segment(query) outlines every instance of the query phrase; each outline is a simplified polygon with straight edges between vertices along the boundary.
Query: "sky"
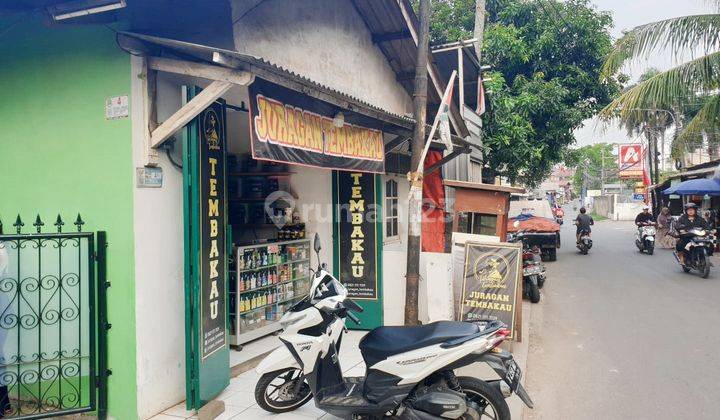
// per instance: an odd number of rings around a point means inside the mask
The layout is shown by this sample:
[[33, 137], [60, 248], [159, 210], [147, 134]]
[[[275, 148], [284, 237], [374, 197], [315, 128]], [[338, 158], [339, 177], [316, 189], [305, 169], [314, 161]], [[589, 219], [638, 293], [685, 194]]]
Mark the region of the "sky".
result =
[[[646, 23], [680, 16], [707, 13], [713, 10], [708, 0], [591, 0], [599, 10], [608, 11], [612, 13], [615, 24], [612, 34], [615, 39], [619, 38], [624, 31]], [[616, 143], [626, 143], [633, 142], [634, 138], [628, 138], [624, 131], [614, 125], [606, 126], [599, 124], [594, 120], [588, 120], [584, 127], [575, 132], [578, 147], [599, 142]], [[664, 71], [679, 62], [668, 53], [660, 53], [652, 56], [645, 60], [636, 61], [630, 66], [623, 70], [635, 80], [650, 66]], [[688, 59], [689, 57], [680, 58], [680, 62]]]

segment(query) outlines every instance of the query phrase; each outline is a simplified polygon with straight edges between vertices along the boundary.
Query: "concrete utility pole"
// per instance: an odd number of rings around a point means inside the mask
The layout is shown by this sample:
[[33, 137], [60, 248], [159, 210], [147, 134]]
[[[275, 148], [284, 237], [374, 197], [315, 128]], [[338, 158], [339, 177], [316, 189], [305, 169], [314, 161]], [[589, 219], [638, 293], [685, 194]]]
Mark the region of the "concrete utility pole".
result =
[[605, 158], [604, 153], [604, 149], [601, 149], [601, 195], [604, 195], [605, 187], [605, 179], [604, 160]]
[[476, 39], [475, 46], [475, 51], [479, 62], [482, 64], [482, 49], [484, 38], [484, 34], [486, 11], [486, 0], [476, 0], [475, 18], [474, 27], [474, 38]]
[[[486, 12], [486, 0], [476, 0], [474, 31], [474, 38], [476, 39], [474, 46], [478, 62], [482, 67], [482, 51], [484, 40], [484, 35]], [[479, 136], [479, 146], [483, 147], [483, 132], [481, 129], [478, 138]], [[484, 165], [481, 164], [480, 182], [484, 179], [482, 174]], [[470, 167], [470, 154], [466, 155], [468, 167]], [[485, 160], [485, 153], [483, 153], [482, 159]], [[477, 82], [482, 84], [482, 79]]]
[[411, 171], [421, 169], [417, 172], [409, 172], [408, 177], [410, 184], [410, 188], [408, 212], [408, 237], [406, 283], [405, 320], [405, 325], [419, 325], [418, 312], [419, 266], [421, 242], [422, 194], [423, 181], [422, 164], [421, 160], [426, 139], [425, 135], [428, 79], [427, 70], [429, 47], [429, 30], [430, 0], [420, 0], [419, 9], [420, 26], [418, 36], [418, 46], [415, 73], [415, 80], [413, 100], [414, 106], [414, 116], [416, 121], [411, 146], [412, 151], [411, 166]]

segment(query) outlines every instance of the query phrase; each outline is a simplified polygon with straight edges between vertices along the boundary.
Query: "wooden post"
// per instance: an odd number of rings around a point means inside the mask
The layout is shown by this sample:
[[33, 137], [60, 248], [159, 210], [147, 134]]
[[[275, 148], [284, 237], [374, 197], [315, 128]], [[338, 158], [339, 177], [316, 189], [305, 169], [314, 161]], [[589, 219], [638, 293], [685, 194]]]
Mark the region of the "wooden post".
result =
[[421, 215], [423, 178], [422, 169], [424, 153], [428, 78], [427, 73], [429, 41], [429, 18], [430, 0], [420, 0], [419, 11], [420, 25], [418, 37], [418, 46], [415, 73], [414, 101], [414, 116], [416, 121], [411, 147], [412, 152], [411, 169], [416, 171], [408, 174], [410, 185], [410, 193], [408, 199], [408, 234], [406, 284], [405, 319], [405, 325], [419, 325], [418, 311], [419, 267], [421, 240]]

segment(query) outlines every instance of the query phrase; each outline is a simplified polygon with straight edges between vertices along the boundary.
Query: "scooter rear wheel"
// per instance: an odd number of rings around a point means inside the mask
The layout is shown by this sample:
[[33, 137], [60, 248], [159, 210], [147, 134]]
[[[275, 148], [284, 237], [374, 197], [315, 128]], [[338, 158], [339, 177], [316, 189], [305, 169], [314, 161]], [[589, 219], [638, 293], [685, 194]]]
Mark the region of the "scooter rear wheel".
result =
[[[282, 413], [292, 411], [297, 409], [312, 399], [312, 395], [309, 385], [305, 382], [302, 372], [298, 369], [294, 368], [290, 368], [267, 373], [261, 376], [255, 388], [255, 400], [261, 408], [269, 412], [276, 413]], [[298, 384], [298, 381], [302, 381], [296, 394], [294, 390]]]
[[473, 377], [462, 376], [457, 378], [460, 386], [468, 399], [478, 405], [480, 411], [480, 420], [494, 419], [497, 420], [510, 420], [511, 417], [509, 408], [504, 398], [496, 388], [486, 382]]
[[541, 297], [539, 288], [538, 284], [534, 283], [531, 279], [528, 283], [529, 288], [528, 292], [531, 303], [537, 303], [539, 302]]

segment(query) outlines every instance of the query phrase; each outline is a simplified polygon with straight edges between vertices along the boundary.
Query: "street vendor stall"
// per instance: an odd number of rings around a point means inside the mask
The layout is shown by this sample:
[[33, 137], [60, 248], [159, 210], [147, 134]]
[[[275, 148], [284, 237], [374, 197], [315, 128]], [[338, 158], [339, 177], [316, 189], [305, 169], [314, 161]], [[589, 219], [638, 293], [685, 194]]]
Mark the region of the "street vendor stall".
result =
[[494, 236], [504, 240], [507, 234], [506, 223], [510, 206], [510, 195], [514, 193], [522, 193], [525, 189], [513, 187], [488, 184], [446, 180], [443, 184], [454, 189], [454, 201], [453, 232], [467, 233]]

